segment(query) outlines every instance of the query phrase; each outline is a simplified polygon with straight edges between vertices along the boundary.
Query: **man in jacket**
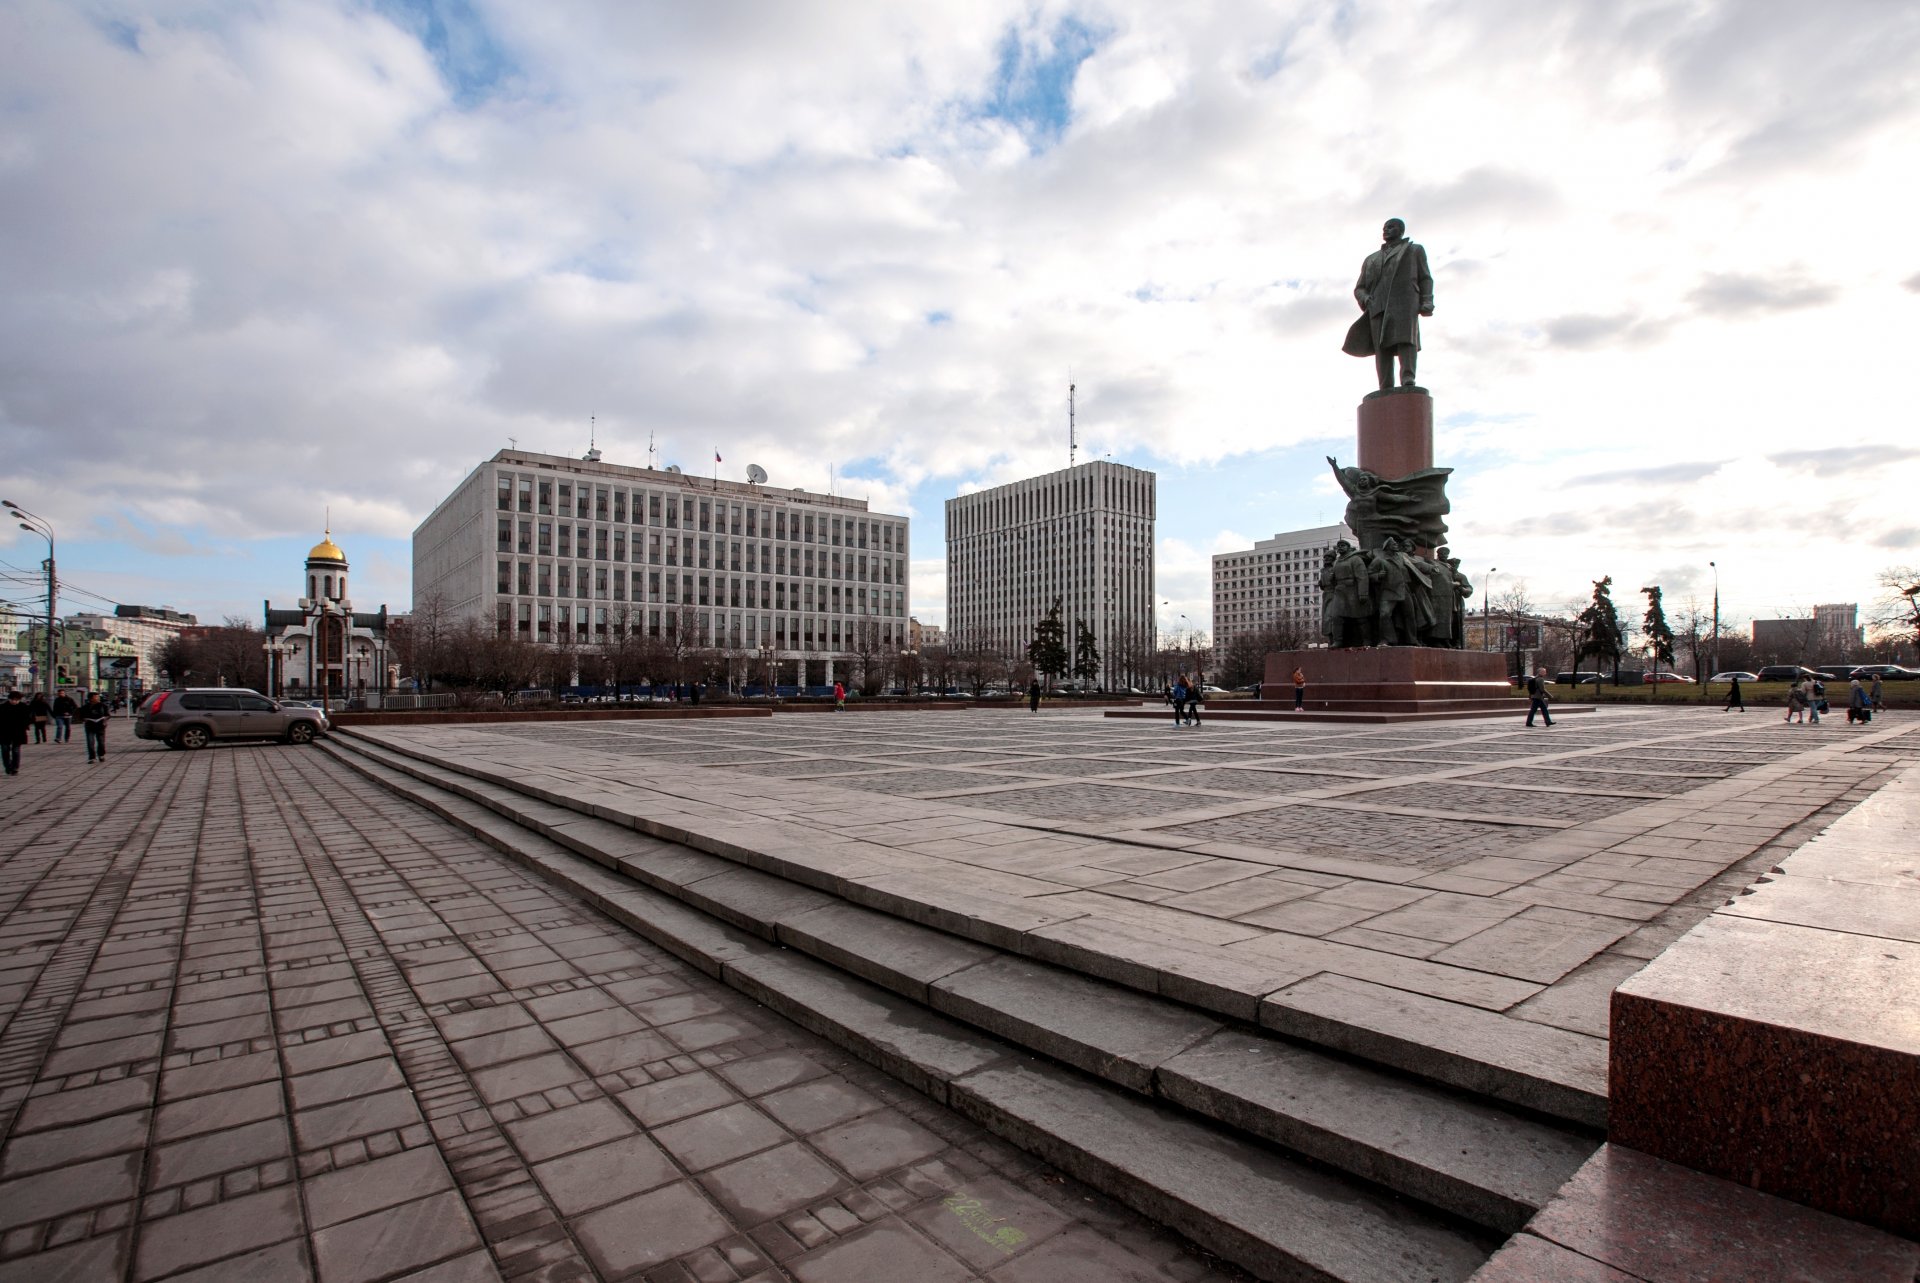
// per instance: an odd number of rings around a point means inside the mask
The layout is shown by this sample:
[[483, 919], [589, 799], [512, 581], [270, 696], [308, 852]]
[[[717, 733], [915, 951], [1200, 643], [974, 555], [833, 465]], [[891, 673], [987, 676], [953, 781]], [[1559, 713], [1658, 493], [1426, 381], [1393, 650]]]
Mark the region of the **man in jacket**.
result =
[[1417, 356], [1420, 347], [1419, 318], [1434, 315], [1433, 282], [1423, 246], [1406, 239], [1404, 221], [1394, 217], [1383, 225], [1383, 246], [1365, 259], [1353, 294], [1364, 315], [1349, 329], [1342, 349], [1352, 356], [1374, 355], [1380, 391], [1392, 390], [1394, 358], [1398, 355], [1401, 386], [1414, 387]]
[[92, 692], [78, 713], [82, 724], [89, 763], [103, 761], [106, 755], [105, 737], [110, 711], [98, 692]]
[[1548, 707], [1549, 703], [1546, 677], [1547, 669], [1540, 665], [1528, 679], [1527, 688], [1530, 702], [1526, 725], [1532, 728], [1536, 712], [1544, 719], [1544, 725], [1549, 727], [1553, 724]]
[[64, 689], [56, 697], [52, 706], [52, 712], [55, 728], [55, 743], [70, 742], [71, 737], [72, 721], [78, 710], [78, 705]]
[[4, 766], [5, 774], [10, 776], [19, 774], [21, 748], [27, 741], [28, 729], [32, 721], [29, 707], [21, 698], [21, 693], [17, 688], [9, 690], [4, 704], [0, 704], [0, 765]]

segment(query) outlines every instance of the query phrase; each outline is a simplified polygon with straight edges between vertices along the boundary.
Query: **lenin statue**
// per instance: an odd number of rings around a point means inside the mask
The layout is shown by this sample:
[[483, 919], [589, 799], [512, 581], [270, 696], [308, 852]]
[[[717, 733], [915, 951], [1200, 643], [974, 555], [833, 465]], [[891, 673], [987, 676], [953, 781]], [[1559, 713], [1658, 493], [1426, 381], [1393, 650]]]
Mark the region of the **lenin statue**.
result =
[[1406, 239], [1404, 222], [1396, 217], [1384, 223], [1382, 247], [1365, 258], [1354, 293], [1363, 314], [1350, 328], [1342, 349], [1352, 356], [1374, 356], [1381, 392], [1393, 389], [1393, 361], [1398, 355], [1401, 386], [1414, 387], [1417, 356], [1420, 346], [1419, 317], [1434, 315], [1433, 283], [1423, 246]]

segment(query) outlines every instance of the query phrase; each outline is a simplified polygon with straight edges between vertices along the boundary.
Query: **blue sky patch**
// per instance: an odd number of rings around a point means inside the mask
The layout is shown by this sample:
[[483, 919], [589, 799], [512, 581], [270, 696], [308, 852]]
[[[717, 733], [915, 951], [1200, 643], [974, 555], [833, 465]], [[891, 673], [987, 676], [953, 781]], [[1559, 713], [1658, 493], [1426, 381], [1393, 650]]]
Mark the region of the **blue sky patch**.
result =
[[464, 107], [484, 99], [517, 69], [508, 53], [498, 44], [468, 0], [375, 0], [375, 8], [418, 39], [433, 59], [457, 104]]
[[1018, 30], [1010, 28], [999, 46], [999, 60], [982, 114], [1005, 120], [1019, 128], [1036, 152], [1058, 140], [1071, 118], [1070, 94], [1079, 65], [1096, 51], [1103, 36], [1075, 18], [1062, 19], [1042, 40], [1029, 42]]

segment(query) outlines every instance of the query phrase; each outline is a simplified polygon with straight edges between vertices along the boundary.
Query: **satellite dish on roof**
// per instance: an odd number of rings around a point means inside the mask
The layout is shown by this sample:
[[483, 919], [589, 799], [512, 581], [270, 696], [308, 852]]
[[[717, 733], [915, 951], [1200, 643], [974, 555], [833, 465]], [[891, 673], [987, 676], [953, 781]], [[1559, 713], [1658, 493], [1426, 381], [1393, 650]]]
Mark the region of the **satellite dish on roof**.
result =
[[750, 464], [747, 469], [747, 478], [751, 484], [764, 484], [768, 479], [768, 475], [764, 469], [756, 464]]
[[665, 468], [665, 472], [677, 475], [681, 474], [682, 470], [679, 466], [670, 464]]

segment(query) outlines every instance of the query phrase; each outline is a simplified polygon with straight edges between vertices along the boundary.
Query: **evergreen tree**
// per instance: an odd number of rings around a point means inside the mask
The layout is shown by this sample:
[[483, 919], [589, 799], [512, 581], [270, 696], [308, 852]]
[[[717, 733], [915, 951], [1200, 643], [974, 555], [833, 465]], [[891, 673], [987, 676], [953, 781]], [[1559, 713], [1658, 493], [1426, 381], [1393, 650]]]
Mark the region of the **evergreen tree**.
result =
[[1074, 660], [1072, 671], [1074, 676], [1090, 683], [1098, 678], [1101, 667], [1101, 657], [1098, 650], [1093, 630], [1083, 621], [1075, 621], [1076, 634]]
[[1061, 601], [1057, 596], [1047, 615], [1036, 624], [1033, 638], [1027, 650], [1027, 658], [1035, 670], [1049, 678], [1050, 683], [1068, 670], [1069, 660], [1061, 614]]
[[1648, 606], [1643, 622], [1643, 630], [1654, 655], [1656, 671], [1672, 669], [1675, 653], [1675, 636], [1664, 615], [1662, 596], [1662, 590], [1658, 585], [1640, 590], [1648, 598]]
[[1592, 600], [1577, 618], [1578, 640], [1575, 655], [1576, 670], [1585, 656], [1592, 655], [1603, 668], [1617, 669], [1624, 646], [1623, 631], [1616, 607], [1611, 598], [1611, 575], [1595, 582]]

